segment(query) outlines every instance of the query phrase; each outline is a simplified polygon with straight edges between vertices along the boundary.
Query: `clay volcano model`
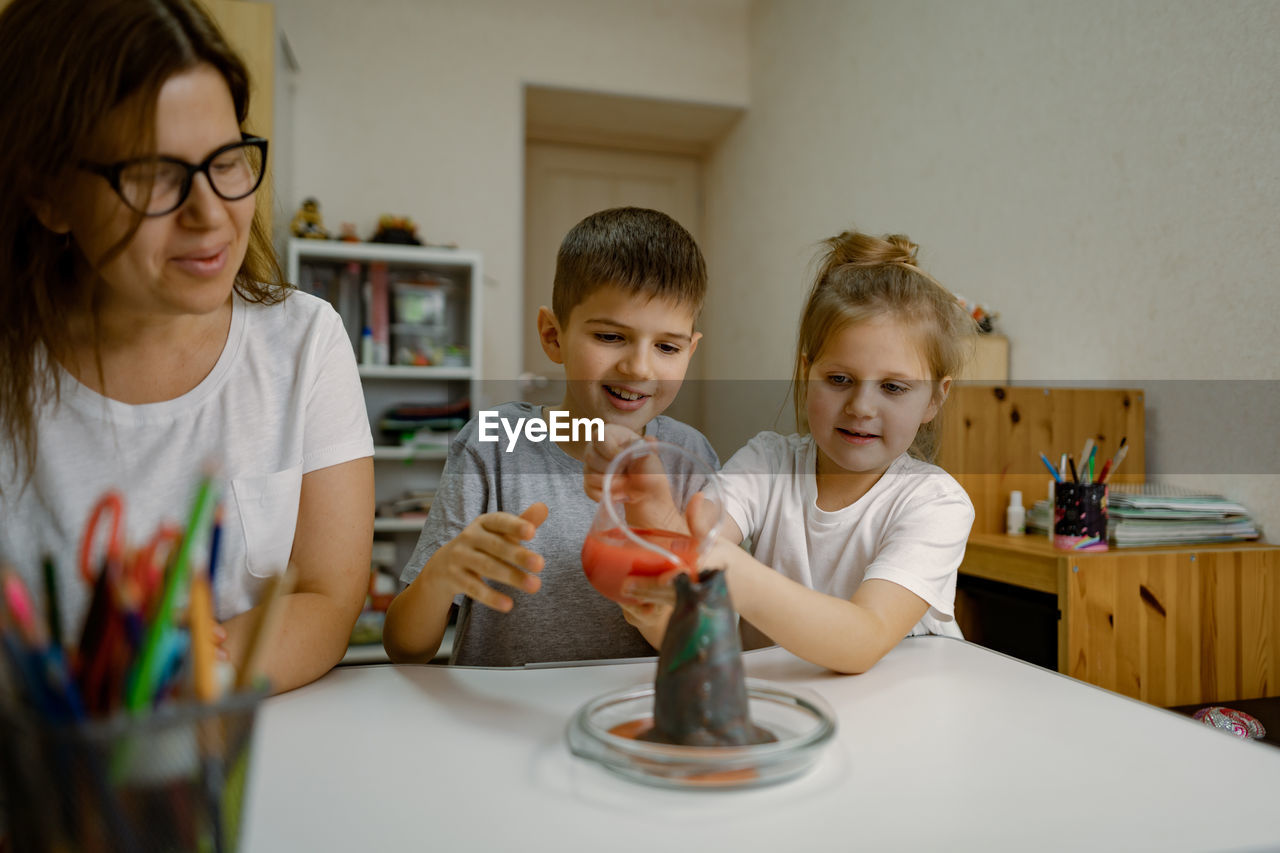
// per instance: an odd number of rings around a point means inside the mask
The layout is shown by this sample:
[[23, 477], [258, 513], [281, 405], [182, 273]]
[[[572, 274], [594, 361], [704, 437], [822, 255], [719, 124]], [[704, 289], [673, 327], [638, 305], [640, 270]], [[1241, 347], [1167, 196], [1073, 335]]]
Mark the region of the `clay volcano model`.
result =
[[638, 737], [643, 741], [696, 746], [736, 746], [776, 741], [771, 733], [752, 724], [734, 612], [723, 573], [714, 569], [701, 571], [696, 581], [683, 573], [675, 579], [677, 600], [661, 646], [655, 685], [653, 728]]

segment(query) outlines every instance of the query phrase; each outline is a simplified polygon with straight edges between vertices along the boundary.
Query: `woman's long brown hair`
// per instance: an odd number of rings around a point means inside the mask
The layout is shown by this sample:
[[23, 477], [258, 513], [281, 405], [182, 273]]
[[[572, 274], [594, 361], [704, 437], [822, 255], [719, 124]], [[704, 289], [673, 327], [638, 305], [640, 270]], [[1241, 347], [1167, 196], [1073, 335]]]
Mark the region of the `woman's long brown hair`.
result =
[[[86, 281], [76, 273], [78, 250], [69, 236], [45, 229], [34, 212], [41, 201], [56, 198], [74, 164], [88, 156], [108, 114], [128, 122], [142, 151], [154, 150], [155, 103], [166, 80], [203, 63], [213, 67], [226, 79], [242, 129], [249, 109], [248, 70], [203, 8], [191, 0], [15, 0], [0, 13], [0, 141], [0, 241], [0, 434], [0, 453], [10, 452], [23, 483], [31, 476], [37, 455], [36, 425], [41, 407], [57, 399], [59, 387], [55, 356], [68, 350], [72, 335], [67, 307], [76, 304], [95, 305], [96, 275]], [[245, 300], [276, 303], [288, 295], [265, 223], [255, 211], [245, 258], [235, 278], [235, 289]], [[96, 263], [107, 261], [127, 245], [142, 218], [139, 214], [127, 236]]]

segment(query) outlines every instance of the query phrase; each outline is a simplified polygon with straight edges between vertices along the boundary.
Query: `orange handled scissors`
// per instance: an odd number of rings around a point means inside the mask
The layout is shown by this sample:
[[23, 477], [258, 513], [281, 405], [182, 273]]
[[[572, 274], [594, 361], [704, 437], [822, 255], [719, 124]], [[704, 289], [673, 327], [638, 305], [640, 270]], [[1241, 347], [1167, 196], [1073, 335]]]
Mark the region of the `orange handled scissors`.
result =
[[[123, 523], [124, 503], [122, 495], [115, 491], [109, 491], [103, 495], [94, 506], [87, 522], [79, 554], [79, 566], [82, 577], [92, 589], [102, 582], [102, 575], [108, 567], [116, 567], [117, 573], [124, 557], [124, 543], [121, 532]], [[98, 528], [108, 512], [111, 517], [106, 543], [106, 551], [102, 573], [96, 571], [91, 558]]]
[[[121, 604], [127, 613], [143, 617], [148, 617], [156, 595], [162, 584], [164, 571], [175, 553], [181, 539], [182, 531], [177, 525], [165, 522], [161, 525], [148, 543], [132, 555], [126, 565], [126, 571], [121, 584]], [[130, 636], [131, 644], [137, 645], [139, 638]]]
[[[124, 509], [123, 497], [118, 492], [110, 491], [103, 495], [93, 507], [86, 525], [79, 554], [79, 569], [82, 577], [92, 590], [89, 610], [78, 648], [77, 665], [82, 697], [90, 711], [106, 710], [107, 705], [108, 677], [113, 649], [119, 645], [117, 637], [120, 624], [120, 614], [114, 600], [113, 580], [119, 577], [124, 556], [124, 544], [121, 532]], [[100, 570], [95, 571], [93, 558], [94, 546], [99, 527], [107, 523], [106, 550]]]
[[[163, 570], [181, 537], [181, 530], [174, 524], [162, 524], [144, 547], [128, 556], [123, 536], [124, 501], [120, 492], [110, 491], [102, 496], [92, 510], [85, 529], [79, 556], [79, 569], [84, 580], [93, 590], [90, 607], [80, 645], [78, 662], [82, 694], [92, 710], [105, 712], [120, 702], [125, 672], [141, 640], [143, 621], [161, 585]], [[105, 552], [95, 572], [94, 548], [102, 525], [106, 525]]]

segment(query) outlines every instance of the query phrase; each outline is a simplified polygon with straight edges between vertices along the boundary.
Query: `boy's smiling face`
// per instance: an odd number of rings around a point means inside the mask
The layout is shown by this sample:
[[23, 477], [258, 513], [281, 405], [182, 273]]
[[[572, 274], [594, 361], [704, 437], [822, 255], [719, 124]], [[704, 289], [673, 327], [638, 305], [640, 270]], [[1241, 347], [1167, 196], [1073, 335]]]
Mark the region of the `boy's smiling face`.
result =
[[669, 406], [679, 389], [701, 334], [694, 331], [694, 312], [691, 306], [629, 293], [615, 286], [600, 286], [573, 309], [565, 322], [558, 321], [548, 307], [541, 308], [537, 319], [543, 350], [555, 363], [565, 365], [566, 395], [561, 407], [573, 417], [598, 418], [642, 433], [645, 425]]

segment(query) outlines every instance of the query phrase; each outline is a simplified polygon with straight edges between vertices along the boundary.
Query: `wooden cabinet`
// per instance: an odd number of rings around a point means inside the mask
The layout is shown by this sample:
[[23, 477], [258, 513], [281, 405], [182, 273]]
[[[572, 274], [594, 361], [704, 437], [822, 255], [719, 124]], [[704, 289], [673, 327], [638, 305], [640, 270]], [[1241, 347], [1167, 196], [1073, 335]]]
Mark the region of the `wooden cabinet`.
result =
[[988, 334], [975, 336], [971, 357], [967, 360], [961, 373], [957, 378], [963, 381], [976, 384], [1007, 384], [1009, 380], [1009, 366], [1010, 350], [1009, 339], [1002, 335]]
[[[1047, 655], [1035, 641], [1036, 660], [1070, 676], [1161, 706], [1230, 701], [1280, 694], [1280, 546], [1252, 543], [1080, 552], [1056, 550], [1044, 535], [1006, 536], [1002, 527], [1010, 490], [1021, 490], [1027, 505], [1046, 495], [1050, 476], [1038, 458], [1041, 451], [1053, 456], [1093, 438], [1108, 456], [1126, 436], [1130, 452], [1112, 482], [1142, 483], [1145, 477], [1145, 397], [1140, 389], [962, 385], [954, 389], [945, 409], [938, 463], [963, 485], [975, 505], [976, 519], [960, 571], [956, 615], [966, 633], [982, 643], [995, 622], [1011, 654], [1017, 639], [1046, 636]], [[968, 577], [1005, 584], [1003, 602], [984, 608], [979, 594], [997, 595], [967, 584]]]
[[1144, 392], [1139, 389], [1107, 389], [1019, 386], [959, 385], [953, 388], [943, 409], [938, 463], [966, 489], [975, 507], [974, 533], [1002, 533], [1010, 490], [1020, 490], [1027, 505], [1046, 495], [1050, 476], [1038, 456], [1044, 451], [1057, 462], [1057, 454], [1069, 450], [1078, 453], [1087, 438], [1093, 437], [1103, 458], [1114, 452], [1123, 436], [1128, 440], [1128, 455], [1111, 482], [1143, 482], [1145, 474], [1145, 421]]
[[1058, 603], [1058, 670], [1073, 677], [1154, 704], [1166, 706], [1251, 699], [1280, 693], [1280, 546], [1253, 543], [1167, 548], [1115, 549], [1100, 553], [1055, 550], [1045, 537], [975, 533], [970, 540], [960, 573], [1055, 595]]

